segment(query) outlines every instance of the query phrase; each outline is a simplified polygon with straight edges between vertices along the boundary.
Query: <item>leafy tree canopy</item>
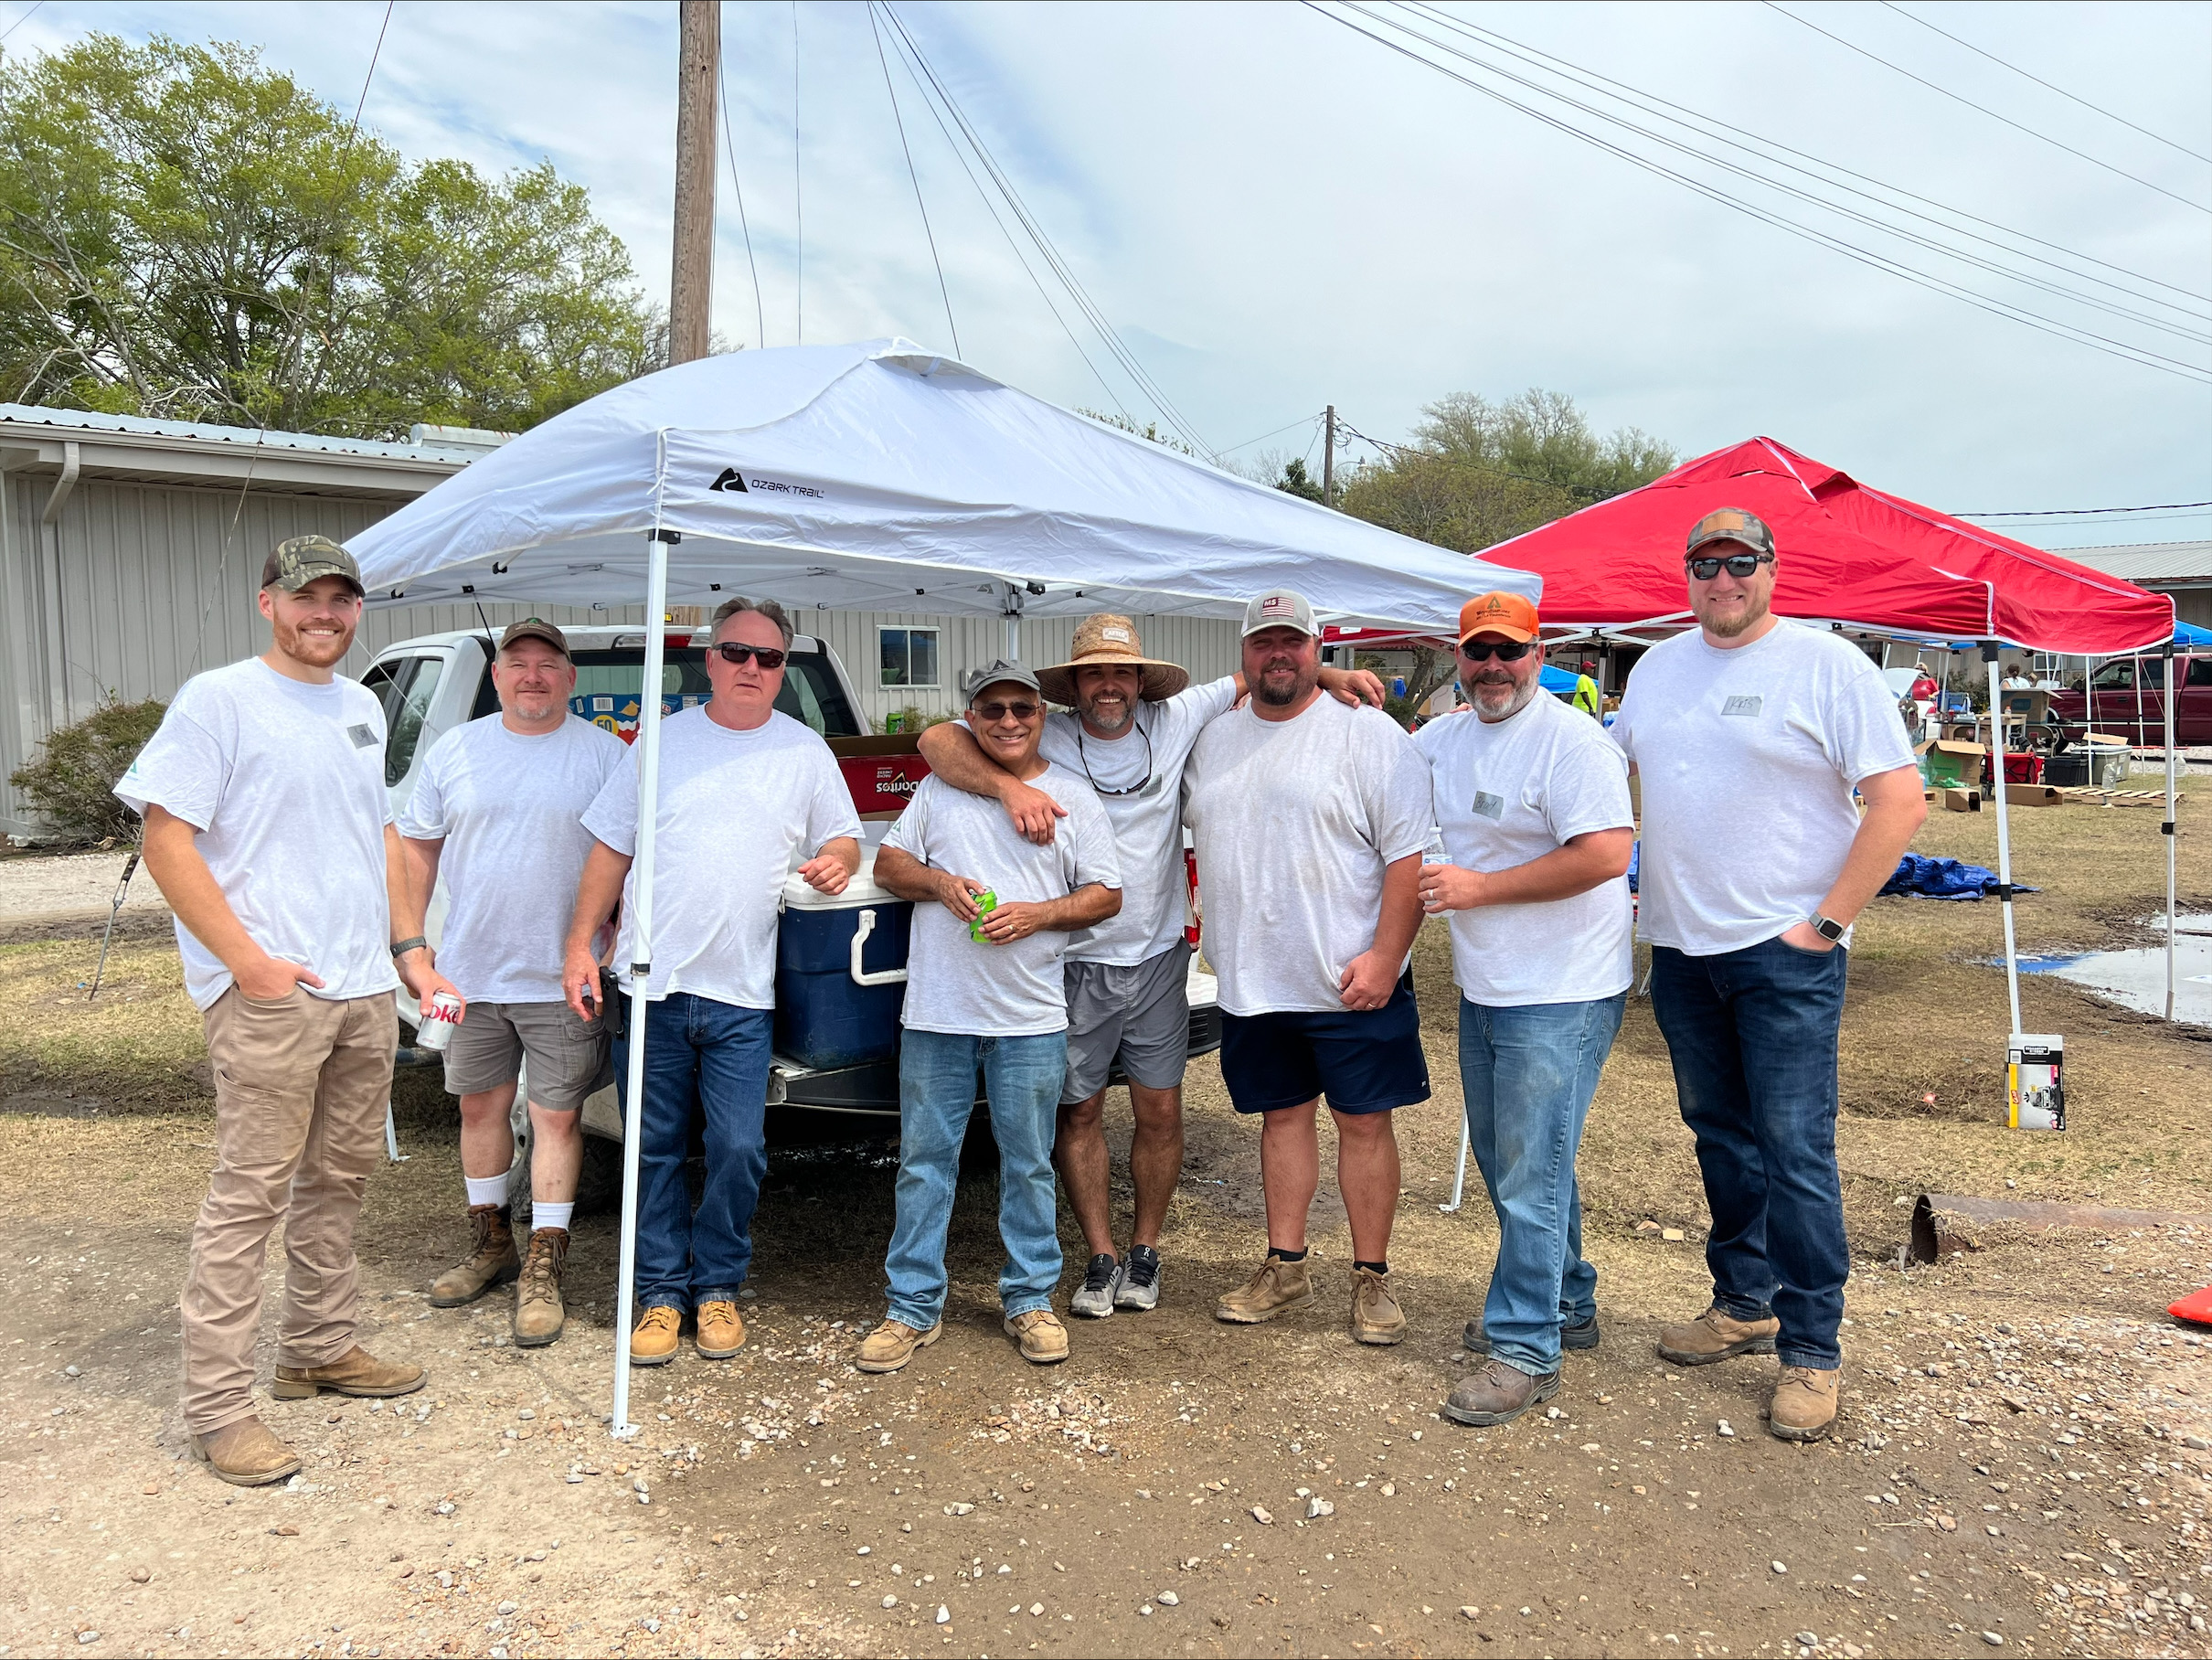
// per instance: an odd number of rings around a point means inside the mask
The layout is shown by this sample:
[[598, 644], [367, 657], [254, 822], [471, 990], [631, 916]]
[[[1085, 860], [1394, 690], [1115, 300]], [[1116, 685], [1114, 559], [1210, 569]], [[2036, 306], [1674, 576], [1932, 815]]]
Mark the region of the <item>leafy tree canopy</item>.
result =
[[635, 287], [626, 250], [591, 214], [587, 194], [545, 164], [495, 180], [456, 160], [406, 164], [391, 147], [240, 45], [192, 46], [161, 36], [140, 47], [97, 33], [55, 55], [0, 63], [0, 397], [64, 407], [363, 436], [401, 436], [414, 420], [518, 431], [665, 360], [665, 325]]
[[1310, 477], [1303, 457], [1292, 457], [1282, 464], [1280, 477], [1275, 481], [1274, 487], [1279, 490], [1310, 501], [1322, 502], [1324, 494], [1320, 482]]

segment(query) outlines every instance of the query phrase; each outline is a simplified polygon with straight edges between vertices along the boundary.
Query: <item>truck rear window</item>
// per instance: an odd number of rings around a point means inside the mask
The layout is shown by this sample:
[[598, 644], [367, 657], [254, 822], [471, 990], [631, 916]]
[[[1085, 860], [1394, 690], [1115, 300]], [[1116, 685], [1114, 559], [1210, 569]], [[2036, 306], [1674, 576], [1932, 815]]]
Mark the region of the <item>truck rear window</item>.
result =
[[[576, 651], [577, 689], [569, 703], [573, 712], [632, 741], [639, 715], [643, 661], [642, 647]], [[823, 651], [790, 654], [775, 708], [826, 738], [860, 736], [863, 729]], [[712, 696], [702, 647], [669, 648], [665, 656], [661, 689], [664, 714], [706, 703]]]

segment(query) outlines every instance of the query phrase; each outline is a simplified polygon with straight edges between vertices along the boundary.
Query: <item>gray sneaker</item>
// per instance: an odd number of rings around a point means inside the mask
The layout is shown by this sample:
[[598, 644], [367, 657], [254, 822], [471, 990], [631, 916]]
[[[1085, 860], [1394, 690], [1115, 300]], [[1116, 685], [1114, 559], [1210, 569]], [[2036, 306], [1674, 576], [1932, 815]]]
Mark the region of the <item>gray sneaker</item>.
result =
[[1090, 1259], [1082, 1285], [1070, 1297], [1069, 1311], [1073, 1315], [1100, 1319], [1109, 1317], [1115, 1308], [1115, 1293], [1121, 1267], [1111, 1254], [1101, 1253]]
[[1156, 1308], [1160, 1293], [1161, 1259], [1155, 1248], [1134, 1244], [1118, 1271], [1113, 1295], [1113, 1305], [1119, 1309], [1143, 1312]]

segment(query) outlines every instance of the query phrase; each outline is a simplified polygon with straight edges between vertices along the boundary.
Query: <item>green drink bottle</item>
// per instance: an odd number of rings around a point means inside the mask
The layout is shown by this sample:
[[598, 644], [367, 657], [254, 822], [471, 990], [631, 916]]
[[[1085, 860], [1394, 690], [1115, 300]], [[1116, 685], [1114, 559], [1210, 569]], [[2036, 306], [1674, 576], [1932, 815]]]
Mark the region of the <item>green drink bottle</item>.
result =
[[994, 890], [985, 889], [971, 896], [979, 914], [970, 924], [971, 940], [980, 943], [992, 943], [983, 930], [983, 920], [996, 909], [998, 902]]

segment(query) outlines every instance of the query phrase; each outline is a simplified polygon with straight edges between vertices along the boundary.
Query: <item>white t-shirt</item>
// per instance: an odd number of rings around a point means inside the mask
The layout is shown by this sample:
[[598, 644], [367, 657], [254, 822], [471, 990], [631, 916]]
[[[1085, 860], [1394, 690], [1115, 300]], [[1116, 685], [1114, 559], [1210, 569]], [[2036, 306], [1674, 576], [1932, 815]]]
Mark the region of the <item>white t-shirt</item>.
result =
[[[1050, 766], [1029, 782], [1050, 794], [1067, 812], [1051, 844], [1038, 847], [1016, 832], [996, 799], [966, 794], [933, 776], [924, 779], [884, 842], [932, 868], [976, 879], [994, 893], [999, 902], [1057, 900], [1091, 883], [1119, 889], [1122, 879], [1112, 833], [1098, 798], [1080, 777]], [[1067, 1026], [1063, 963], [1070, 934], [1043, 931], [1009, 945], [983, 945], [941, 903], [916, 901], [911, 927], [902, 1025], [910, 1029], [1000, 1038], [1063, 1032]]]
[[[780, 898], [789, 874], [836, 837], [858, 838], [861, 827], [847, 788], [824, 740], [803, 723], [774, 710], [760, 727], [740, 732], [720, 725], [699, 705], [662, 720], [655, 849], [655, 889], [647, 1000], [686, 992], [742, 1008], [772, 1009]], [[583, 815], [583, 828], [615, 852], [634, 856], [639, 813], [637, 763], [617, 767]], [[640, 995], [631, 972], [636, 958], [634, 866], [626, 882], [614, 964], [626, 992]]]
[[1749, 948], [1811, 918], [1841, 870], [1861, 819], [1852, 794], [1861, 779], [1914, 764], [1895, 700], [1872, 662], [1856, 647], [1828, 633], [1783, 621], [1749, 645], [1717, 650], [1694, 630], [1654, 646], [1634, 666], [1611, 734], [1639, 770], [1643, 821], [1639, 871], [1643, 937], [1698, 957]]
[[1248, 707], [1234, 709], [1208, 724], [1193, 751], [1186, 783], [1186, 818], [1194, 833], [1204, 920], [1203, 949], [1218, 977], [1220, 1007], [1238, 1016], [1286, 1011], [1343, 1011], [1338, 982], [1345, 966], [1374, 945], [1386, 866], [1422, 850], [1432, 826], [1429, 771], [1405, 732], [1378, 709], [1345, 706], [1325, 693], [1289, 721], [1263, 720]]
[[450, 901], [437, 953], [438, 967], [469, 1000], [520, 1003], [561, 1001], [564, 943], [585, 859], [594, 841], [581, 820], [612, 774], [629, 765], [628, 747], [613, 733], [570, 715], [549, 734], [529, 735], [511, 731], [496, 713], [463, 724], [436, 740], [398, 825], [403, 836], [444, 842], [440, 864]]
[[[384, 778], [385, 718], [377, 697], [349, 678], [315, 686], [291, 679], [254, 657], [197, 676], [186, 684], [113, 793], [136, 811], [155, 803], [197, 828], [197, 846], [234, 913], [256, 944], [274, 958], [304, 965], [325, 983], [302, 988], [318, 997], [338, 1001], [390, 992], [400, 984], [391, 958], [384, 826], [391, 818]], [[229, 971], [178, 921], [176, 931], [188, 994], [198, 1009], [207, 1009], [234, 984]]]
[[[1548, 855], [1579, 834], [1633, 826], [1624, 759], [1593, 719], [1547, 693], [1538, 692], [1525, 708], [1500, 722], [1484, 722], [1473, 709], [1433, 720], [1414, 735], [1414, 745], [1430, 765], [1436, 813], [1446, 857], [1462, 868], [1494, 874]], [[1627, 989], [1632, 979], [1632, 901], [1625, 875], [1569, 899], [1450, 911], [1455, 979], [1468, 1000], [1493, 1007], [1606, 999]]]

